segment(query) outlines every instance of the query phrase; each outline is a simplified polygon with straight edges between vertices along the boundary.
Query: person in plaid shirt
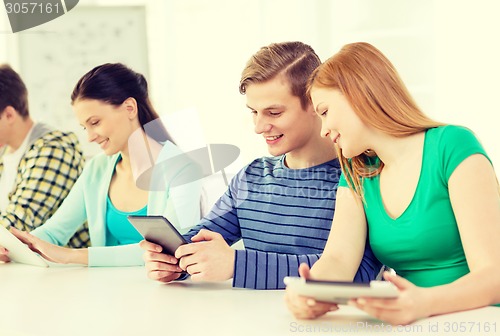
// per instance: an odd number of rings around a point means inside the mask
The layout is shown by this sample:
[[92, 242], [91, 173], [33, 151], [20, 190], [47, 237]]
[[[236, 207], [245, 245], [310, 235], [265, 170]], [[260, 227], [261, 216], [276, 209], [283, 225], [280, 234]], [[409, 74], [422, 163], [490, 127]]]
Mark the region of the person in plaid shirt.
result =
[[[25, 231], [31, 231], [45, 222], [55, 213], [67, 195], [82, 171], [84, 164], [84, 159], [77, 137], [72, 133], [66, 133], [52, 128], [46, 124], [34, 122], [29, 113], [26, 87], [19, 75], [8, 64], [0, 65], [0, 224], [7, 228], [13, 227]], [[89, 240], [88, 230], [85, 224], [76, 233], [67, 245], [75, 248], [88, 246]]]

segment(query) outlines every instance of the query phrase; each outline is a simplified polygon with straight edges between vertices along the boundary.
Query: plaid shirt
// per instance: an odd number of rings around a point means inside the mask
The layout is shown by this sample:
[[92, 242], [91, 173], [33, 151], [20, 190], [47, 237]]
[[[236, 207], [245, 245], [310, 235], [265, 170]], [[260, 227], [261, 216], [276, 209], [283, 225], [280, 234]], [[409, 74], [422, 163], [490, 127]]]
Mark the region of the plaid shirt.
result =
[[[6, 227], [13, 226], [21, 230], [30, 231], [41, 225], [49, 219], [59, 207], [76, 181], [83, 169], [84, 163], [84, 158], [77, 139], [73, 133], [66, 133], [55, 130], [50, 130], [31, 142], [19, 164], [14, 188], [8, 195], [9, 203], [5, 211], [0, 213], [0, 224]], [[89, 243], [88, 227], [86, 223], [68, 243], [68, 247], [87, 247]], [[3, 162], [2, 157], [4, 151], [0, 150], [0, 176], [3, 170]], [[46, 128], [46, 125], [38, 124], [34, 127]]]

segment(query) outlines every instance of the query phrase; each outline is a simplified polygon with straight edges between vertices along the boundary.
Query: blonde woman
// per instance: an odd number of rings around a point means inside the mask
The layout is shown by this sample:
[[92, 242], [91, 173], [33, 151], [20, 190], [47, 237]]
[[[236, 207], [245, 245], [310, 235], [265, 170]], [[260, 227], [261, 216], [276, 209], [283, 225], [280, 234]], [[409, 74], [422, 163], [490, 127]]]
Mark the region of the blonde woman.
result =
[[[353, 43], [345, 46], [316, 70], [311, 76], [308, 88], [315, 109], [322, 119], [322, 135], [331, 139], [339, 154], [344, 175], [339, 184], [336, 208], [331, 232], [323, 254], [311, 270], [305, 265], [300, 265], [299, 272], [303, 277], [331, 280], [352, 280], [359, 263], [367, 235], [374, 253], [380, 261], [396, 270], [397, 275], [385, 273], [384, 278], [396, 285], [400, 293], [397, 299], [374, 299], [360, 298], [349, 303], [379, 319], [394, 324], [408, 324], [420, 318], [500, 303], [500, 243], [500, 198], [498, 184], [491, 161], [475, 135], [464, 127], [441, 124], [429, 118], [418, 108], [390, 62], [379, 50], [367, 43]], [[297, 318], [315, 318], [338, 307], [299, 296], [287, 289], [286, 299], [289, 308]]]

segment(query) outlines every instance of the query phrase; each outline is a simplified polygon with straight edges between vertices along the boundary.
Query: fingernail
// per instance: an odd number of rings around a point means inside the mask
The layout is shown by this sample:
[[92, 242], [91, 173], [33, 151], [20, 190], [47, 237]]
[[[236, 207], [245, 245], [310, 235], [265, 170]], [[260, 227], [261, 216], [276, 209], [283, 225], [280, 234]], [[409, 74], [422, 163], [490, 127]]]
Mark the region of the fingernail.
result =
[[360, 299], [357, 299], [357, 303], [361, 305], [365, 305], [366, 304], [366, 300], [362, 298], [358, 298]]
[[314, 306], [316, 302], [314, 299], [307, 299], [306, 304], [309, 306]]

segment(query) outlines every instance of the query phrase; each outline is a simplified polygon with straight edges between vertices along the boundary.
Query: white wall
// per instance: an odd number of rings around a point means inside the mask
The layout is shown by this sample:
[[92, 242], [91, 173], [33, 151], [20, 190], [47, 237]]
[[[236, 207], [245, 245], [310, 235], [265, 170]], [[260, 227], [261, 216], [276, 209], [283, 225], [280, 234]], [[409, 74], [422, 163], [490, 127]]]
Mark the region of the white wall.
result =
[[497, 174], [500, 174], [500, 151], [498, 129], [497, 125], [500, 106], [498, 98], [500, 94], [500, 48], [498, 47], [500, 39], [500, 21], [498, 17], [500, 10], [500, 2], [493, 0], [463, 1], [443, 0], [436, 2], [436, 19], [434, 25], [434, 29], [436, 37], [435, 71], [436, 81], [436, 98], [435, 116], [445, 121], [465, 125], [474, 130], [483, 143], [494, 164]]
[[191, 108], [197, 109], [203, 134], [198, 134], [192, 130], [191, 118], [182, 119], [188, 123], [183, 127], [172, 127], [172, 131], [183, 129], [189, 131], [179, 135], [199, 142], [200, 137], [209, 143], [231, 143], [241, 148], [241, 156], [229, 170], [236, 171], [254, 158], [268, 153], [261, 136], [254, 135], [251, 115], [245, 105], [245, 100], [238, 90], [241, 71], [249, 57], [261, 47], [275, 41], [300, 40], [315, 46], [320, 45], [320, 27], [326, 27], [325, 31], [329, 30], [328, 23], [321, 23], [317, 18], [320, 4], [328, 4], [328, 1], [309, 2], [302, 0], [239, 0], [235, 1], [223, 0], [209, 1], [168, 1], [164, 6], [164, 12], [168, 13], [166, 27], [157, 41], [163, 44], [157, 48], [164, 49], [162, 76], [156, 93], [161, 92], [162, 100], [156, 99], [156, 104], [168, 113]]
[[[148, 77], [154, 104], [160, 113], [168, 115], [183, 125], [169, 128], [181, 131], [176, 134], [193, 147], [201, 143], [230, 143], [241, 147], [241, 157], [229, 170], [235, 171], [255, 157], [266, 154], [266, 148], [260, 136], [254, 135], [250, 114], [245, 107], [245, 98], [238, 93], [239, 76], [248, 57], [263, 45], [273, 42], [289, 40], [300, 40], [312, 45], [323, 60], [332, 55], [345, 43], [363, 40], [373, 43], [389, 56], [423, 109], [432, 117], [441, 121], [462, 124], [470, 127], [479, 135], [498, 169], [500, 165], [500, 150], [496, 145], [494, 117], [499, 108], [495, 98], [498, 94], [497, 78], [500, 78], [500, 51], [496, 48], [500, 23], [496, 17], [500, 7], [496, 0], [435, 1], [431, 0], [222, 0], [81, 0], [78, 6], [95, 5], [145, 5], [147, 10]], [[7, 61], [16, 66], [19, 60], [16, 50], [16, 34], [0, 33], [0, 62]], [[199, 117], [198, 127], [192, 116], [187, 118], [175, 111], [196, 110]], [[0, 12], [0, 27], [8, 28], [5, 14]], [[68, 118], [67, 123], [77, 123], [74, 119]]]

